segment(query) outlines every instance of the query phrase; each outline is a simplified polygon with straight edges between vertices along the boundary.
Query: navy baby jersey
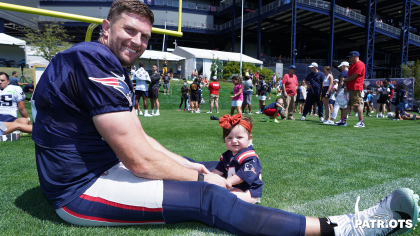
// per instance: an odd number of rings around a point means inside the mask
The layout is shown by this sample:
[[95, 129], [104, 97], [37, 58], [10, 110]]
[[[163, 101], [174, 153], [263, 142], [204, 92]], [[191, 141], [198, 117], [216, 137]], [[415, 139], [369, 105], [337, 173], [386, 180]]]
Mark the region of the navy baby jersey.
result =
[[228, 178], [236, 174], [240, 178], [245, 182], [232, 186], [240, 189], [245, 192], [245, 191], [250, 190], [252, 197], [261, 197], [262, 193], [263, 183], [261, 179], [261, 165], [259, 159], [252, 146], [250, 146], [243, 150], [234, 156], [233, 156], [231, 151], [227, 151], [220, 156], [220, 161], [216, 167], [217, 170], [223, 173], [223, 177]]
[[92, 118], [97, 115], [112, 112], [131, 111], [134, 99], [132, 83], [116, 56], [105, 46], [98, 42], [82, 42], [67, 50], [56, 55], [52, 60], [39, 80], [33, 97], [37, 113], [34, 124], [32, 138], [36, 144], [36, 155], [37, 165], [41, 187], [50, 199], [54, 200], [54, 207], [59, 208], [80, 195], [105, 171], [119, 162], [119, 160], [111, 148], [102, 138], [96, 129]]
[[276, 103], [278, 102], [274, 102], [270, 104], [266, 106], [265, 106], [264, 110], [271, 109], [276, 109], [276, 110], [280, 109], [281, 112], [282, 110], [280, 107], [276, 106]]

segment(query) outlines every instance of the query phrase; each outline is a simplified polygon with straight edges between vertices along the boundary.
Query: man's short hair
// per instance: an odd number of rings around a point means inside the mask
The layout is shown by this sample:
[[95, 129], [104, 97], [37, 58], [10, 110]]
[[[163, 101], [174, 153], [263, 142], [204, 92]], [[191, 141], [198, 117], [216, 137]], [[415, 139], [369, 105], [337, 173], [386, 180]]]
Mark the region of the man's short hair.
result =
[[12, 76], [18, 73], [17, 71], [13, 71], [12, 74]]
[[144, 68], [145, 66], [144, 62], [140, 62], [139, 64], [139, 68], [142, 68], [140, 67]]
[[9, 79], [9, 75], [8, 74], [4, 72], [0, 72], [0, 76], [3, 75], [5, 75], [7, 79], [8, 81]]
[[125, 11], [136, 14], [136, 15], [143, 16], [149, 19], [152, 25], [153, 25], [154, 21], [154, 15], [153, 13], [147, 5], [141, 1], [137, 0], [115, 0], [112, 5], [108, 14], [107, 19], [110, 22], [114, 21], [119, 19], [121, 14]]

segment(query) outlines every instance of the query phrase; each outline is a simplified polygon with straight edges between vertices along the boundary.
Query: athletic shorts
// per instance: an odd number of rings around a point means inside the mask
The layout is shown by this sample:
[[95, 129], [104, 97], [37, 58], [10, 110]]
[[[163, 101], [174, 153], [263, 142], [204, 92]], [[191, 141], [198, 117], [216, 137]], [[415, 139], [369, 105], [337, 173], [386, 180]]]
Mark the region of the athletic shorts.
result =
[[[326, 95], [329, 87], [328, 86], [324, 86], [322, 90], [322, 98], [325, 98]], [[328, 98], [330, 98], [331, 92], [331, 90], [328, 94]]]
[[218, 104], [219, 95], [211, 94], [210, 94], [209, 98], [210, 104], [213, 103]]
[[304, 99], [299, 99], [298, 102], [299, 103], [303, 104], [304, 103], [307, 101]]
[[158, 98], [159, 93], [159, 89], [157, 88], [158, 89], [153, 89], [148, 91], [148, 98], [152, 98], [154, 99]]
[[178, 70], [177, 73], [179, 75], [183, 74], [181, 72], [181, 71]]
[[266, 100], [266, 96], [263, 96], [259, 95], [259, 100], [261, 101], [265, 101]]
[[163, 89], [170, 89], [170, 83], [163, 83]]
[[135, 93], [136, 96], [144, 97], [148, 97], [148, 91], [146, 91], [136, 90]]
[[190, 97], [190, 101], [200, 101], [199, 98], [199, 94], [198, 93], [196, 94], [191, 94]]
[[335, 100], [331, 100], [330, 98], [329, 103], [329, 104], [334, 105], [335, 104]]
[[[269, 108], [264, 110], [264, 114], [271, 117], [271, 116], [275, 116], [274, 115], [277, 111], [277, 109], [273, 108]], [[278, 116], [280, 116], [279, 112], [277, 115]]]
[[348, 106], [360, 106], [362, 103], [362, 99], [361, 95], [362, 91], [358, 90], [349, 90], [349, 101]]
[[243, 103], [243, 105], [249, 105], [247, 104], [251, 105], [252, 103], [252, 94], [243, 94], [243, 100], [244, 98]]
[[10, 115], [1, 115], [0, 113], [0, 121], [7, 122], [13, 122], [18, 118]]
[[243, 101], [241, 100], [232, 100], [232, 105], [231, 106], [233, 107], [242, 106]]

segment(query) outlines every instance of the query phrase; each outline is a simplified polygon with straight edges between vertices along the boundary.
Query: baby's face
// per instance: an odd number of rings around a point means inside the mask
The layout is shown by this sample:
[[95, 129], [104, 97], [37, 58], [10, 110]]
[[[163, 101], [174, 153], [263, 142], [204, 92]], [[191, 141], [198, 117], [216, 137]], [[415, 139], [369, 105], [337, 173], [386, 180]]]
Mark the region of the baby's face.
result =
[[249, 141], [251, 140], [252, 136], [253, 135], [248, 135], [248, 133], [246, 129], [241, 125], [236, 125], [225, 139], [226, 146], [228, 150], [232, 151], [233, 155], [235, 155], [239, 152], [248, 147]]

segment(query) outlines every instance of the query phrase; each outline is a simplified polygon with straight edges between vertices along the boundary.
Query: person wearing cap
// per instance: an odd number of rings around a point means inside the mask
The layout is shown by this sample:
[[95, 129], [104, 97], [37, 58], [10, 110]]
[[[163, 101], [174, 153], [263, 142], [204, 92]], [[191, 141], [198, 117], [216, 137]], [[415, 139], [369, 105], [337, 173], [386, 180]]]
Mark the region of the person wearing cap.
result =
[[314, 62], [309, 66], [311, 70], [311, 71], [305, 79], [306, 84], [310, 84], [310, 87], [308, 87], [308, 92], [306, 101], [301, 120], [304, 121], [314, 102], [315, 102], [318, 107], [319, 122], [323, 122], [324, 121], [323, 116], [323, 108], [320, 97], [321, 97], [322, 87], [322, 83], [325, 76], [324, 73], [318, 70], [318, 64]]
[[216, 112], [219, 113], [219, 107], [218, 103], [219, 95], [220, 85], [217, 81], [217, 76], [213, 76], [212, 78], [212, 82], [207, 86], [210, 91], [209, 97], [210, 107], [210, 111], [206, 112], [211, 114], [214, 106], [216, 107]]
[[[363, 87], [365, 76], [365, 65], [359, 58], [360, 54], [356, 51], [351, 51], [348, 57], [351, 63], [352, 63], [349, 68], [347, 78], [344, 79], [344, 83], [346, 83], [346, 86], [349, 92], [349, 101], [348, 106], [353, 106], [357, 107], [359, 120], [354, 127], [365, 127], [363, 120], [363, 114], [362, 95]], [[349, 107], [343, 109], [343, 111], [341, 114], [341, 121], [335, 125], [339, 126], [348, 126], [346, 121], [348, 112], [349, 112]]]
[[331, 93], [333, 86], [333, 76], [331, 72], [331, 67], [329, 66], [325, 66], [323, 72], [325, 75], [323, 81], [323, 87], [322, 92], [321, 99], [325, 108], [325, 117], [324, 124], [334, 124], [334, 122], [330, 121], [330, 109], [329, 102]]
[[296, 66], [292, 64], [289, 68], [289, 73], [284, 75], [282, 83], [282, 87], [284, 103], [284, 109], [288, 114], [288, 119], [293, 120], [294, 120], [293, 115], [293, 110], [295, 106], [295, 100], [297, 92], [298, 82], [296, 74], [295, 76]]
[[[348, 72], [349, 64], [347, 61], [343, 61], [338, 67], [341, 71], [340, 77], [339, 78], [338, 87], [335, 92], [334, 97], [335, 98], [336, 98], [341, 89], [345, 89], [344, 79], [347, 78]], [[341, 111], [342, 112], [343, 107], [339, 107], [341, 106], [337, 103], [335, 103], [334, 106], [331, 116], [331, 121], [334, 121], [337, 116], [339, 108]], [[340, 119], [339, 123], [341, 121]]]

